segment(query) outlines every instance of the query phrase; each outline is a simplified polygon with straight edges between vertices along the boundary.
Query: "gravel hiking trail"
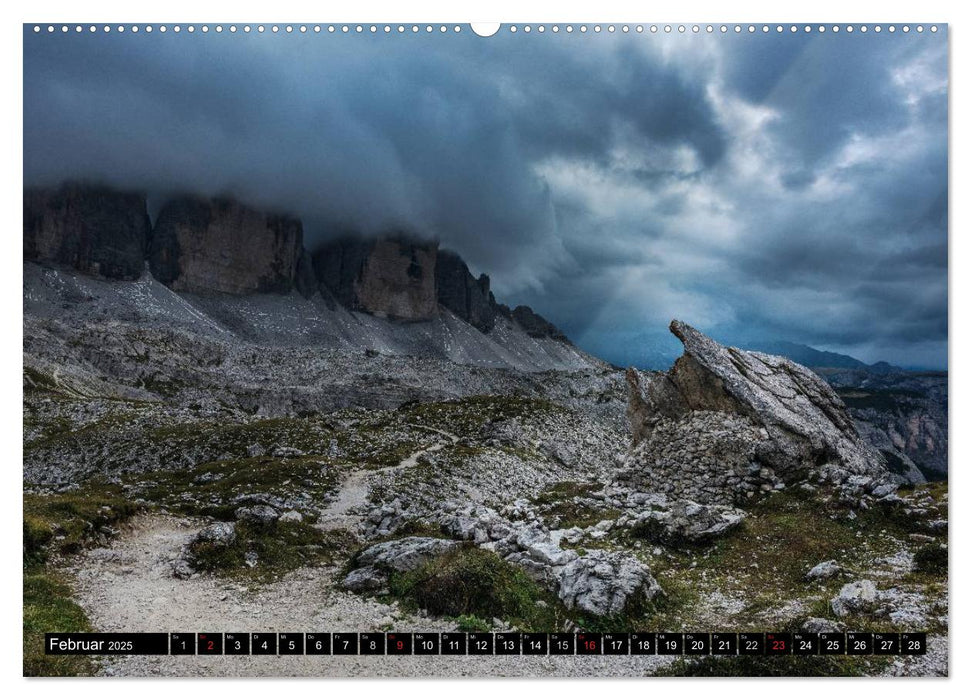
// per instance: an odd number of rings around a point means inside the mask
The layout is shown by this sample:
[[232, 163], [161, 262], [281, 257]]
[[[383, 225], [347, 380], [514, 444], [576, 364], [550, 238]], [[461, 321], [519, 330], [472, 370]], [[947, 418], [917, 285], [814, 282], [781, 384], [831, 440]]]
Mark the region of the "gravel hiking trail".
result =
[[[336, 585], [339, 567], [302, 568], [264, 585], [200, 574], [184, 581], [172, 576], [171, 565], [186, 542], [205, 524], [201, 520], [156, 514], [139, 516], [107, 547], [86, 551], [73, 560], [69, 567], [78, 602], [85, 610], [95, 630], [106, 632], [145, 631], [232, 632], [379, 631], [455, 631], [454, 623], [406, 613], [399, 608], [343, 591]], [[375, 676], [642, 676], [670, 661], [664, 657], [587, 657], [267, 656], [104, 656], [100, 674], [112, 676], [326, 676], [330, 677]]]
[[421, 456], [443, 449], [446, 445], [458, 443], [458, 436], [435, 428], [409, 424], [410, 427], [437, 433], [448, 441], [438, 441], [428, 446], [420, 448], [403, 459], [398, 464], [378, 469], [356, 469], [349, 472], [340, 485], [336, 498], [321, 512], [317, 525], [322, 530], [345, 529], [355, 533], [363, 521], [359, 512], [367, 505], [371, 484], [384, 476], [416, 467]]

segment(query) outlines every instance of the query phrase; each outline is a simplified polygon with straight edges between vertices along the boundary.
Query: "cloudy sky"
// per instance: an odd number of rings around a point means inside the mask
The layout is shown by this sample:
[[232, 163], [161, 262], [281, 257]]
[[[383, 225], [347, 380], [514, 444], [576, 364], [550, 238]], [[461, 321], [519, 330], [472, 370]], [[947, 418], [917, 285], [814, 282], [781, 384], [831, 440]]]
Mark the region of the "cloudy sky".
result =
[[500, 301], [529, 304], [562, 328], [580, 346], [618, 364], [654, 365], [680, 352], [665, 326], [678, 317], [729, 343], [775, 338], [908, 366], [947, 367], [947, 41], [945, 33], [728, 35], [574, 34], [427, 35], [229, 34], [36, 34], [24, 28], [24, 167], [26, 184], [50, 184], [66, 178], [94, 179], [148, 191], [155, 207], [171, 192], [231, 193], [253, 204], [301, 215], [308, 246], [347, 227], [371, 234], [398, 227], [436, 238], [463, 255], [475, 272], [488, 272]]

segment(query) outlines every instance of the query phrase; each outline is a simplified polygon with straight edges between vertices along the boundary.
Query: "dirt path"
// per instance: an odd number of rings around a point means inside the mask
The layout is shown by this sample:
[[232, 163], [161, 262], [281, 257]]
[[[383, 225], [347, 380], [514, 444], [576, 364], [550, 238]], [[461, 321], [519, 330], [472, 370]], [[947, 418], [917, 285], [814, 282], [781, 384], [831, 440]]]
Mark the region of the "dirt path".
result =
[[316, 527], [325, 530], [346, 529], [353, 532], [358, 529], [362, 521], [360, 512], [367, 504], [372, 482], [386, 475], [413, 468], [417, 465], [419, 460], [423, 455], [439, 451], [449, 444], [455, 444], [458, 440], [458, 436], [435, 428], [408, 424], [412, 427], [436, 433], [446, 438], [447, 442], [439, 441], [415, 451], [403, 459], [396, 465], [379, 469], [359, 469], [351, 471], [340, 485], [337, 496], [321, 513]]
[[[264, 631], [454, 631], [453, 623], [405, 614], [400, 609], [342, 591], [334, 583], [336, 568], [300, 569], [260, 587], [208, 576], [182, 580], [171, 577], [171, 564], [184, 544], [201, 526], [203, 522], [159, 514], [139, 517], [110, 547], [88, 551], [75, 560], [70, 568], [79, 604], [85, 609], [95, 629], [102, 631], [185, 631], [189, 632]], [[102, 672], [106, 675], [135, 676], [497, 676], [537, 676], [644, 675], [666, 660], [662, 657], [361, 657], [330, 656], [232, 657], [107, 657]]]

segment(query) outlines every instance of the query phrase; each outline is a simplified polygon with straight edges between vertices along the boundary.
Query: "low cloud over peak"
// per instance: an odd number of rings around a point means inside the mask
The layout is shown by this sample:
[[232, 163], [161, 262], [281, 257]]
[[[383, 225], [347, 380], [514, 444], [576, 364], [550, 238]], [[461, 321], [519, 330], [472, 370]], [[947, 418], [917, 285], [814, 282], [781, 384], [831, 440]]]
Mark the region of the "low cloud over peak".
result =
[[146, 190], [155, 202], [174, 192], [230, 193], [254, 205], [288, 211], [303, 218], [308, 246], [350, 229], [372, 234], [396, 228], [421, 232], [460, 252], [476, 272], [487, 271], [500, 297], [538, 309], [582, 346], [618, 363], [637, 362], [647, 347], [667, 347], [666, 321], [677, 316], [724, 338], [780, 338], [906, 365], [946, 366], [947, 310], [947, 52], [946, 35], [854, 36], [843, 35], [777, 36], [516, 35], [374, 36], [219, 34], [36, 35], [25, 29], [25, 181], [37, 185], [78, 177]]

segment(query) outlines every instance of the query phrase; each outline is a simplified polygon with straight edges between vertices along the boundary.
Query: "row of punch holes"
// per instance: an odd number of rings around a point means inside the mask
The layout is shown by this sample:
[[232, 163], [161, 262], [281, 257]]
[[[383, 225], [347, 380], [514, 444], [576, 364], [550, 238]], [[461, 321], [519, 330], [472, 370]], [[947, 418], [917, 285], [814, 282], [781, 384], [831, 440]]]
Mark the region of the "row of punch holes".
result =
[[[104, 33], [172, 32], [177, 33], [224, 33], [321, 33], [339, 34], [386, 33], [461, 33], [464, 28], [460, 25], [299, 25], [199, 25], [175, 25], [86, 25], [33, 25], [33, 33], [75, 32]], [[799, 33], [880, 32], [924, 33], [924, 25], [886, 25], [766, 25], [643, 25], [585, 24], [521, 25], [511, 24], [504, 28], [510, 33], [581, 33], [665, 33], [736, 33]], [[939, 30], [935, 24], [926, 28], [934, 34]], [[472, 27], [472, 33], [486, 35]]]

